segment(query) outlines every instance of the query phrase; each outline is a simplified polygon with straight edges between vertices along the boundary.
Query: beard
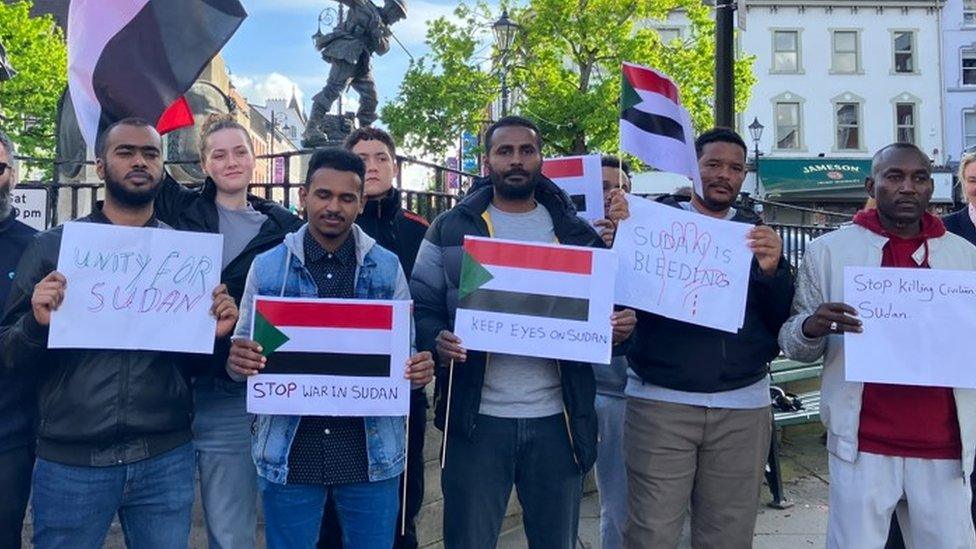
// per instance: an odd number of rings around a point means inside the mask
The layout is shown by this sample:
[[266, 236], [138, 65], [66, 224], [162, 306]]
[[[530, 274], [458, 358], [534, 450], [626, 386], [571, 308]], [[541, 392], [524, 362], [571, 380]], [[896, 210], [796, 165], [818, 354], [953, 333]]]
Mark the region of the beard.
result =
[[[539, 177], [541, 170], [534, 173], [519, 169], [514, 169], [506, 172], [497, 172], [490, 170], [489, 175], [496, 193], [504, 199], [513, 200], [520, 200], [529, 198], [533, 195], [539, 182]], [[523, 176], [526, 180], [521, 183], [513, 183], [507, 180], [511, 176]]]
[[13, 209], [12, 203], [11, 184], [0, 186], [0, 220], [6, 219], [11, 213]]
[[146, 206], [154, 201], [161, 187], [160, 179], [156, 179], [153, 185], [147, 188], [132, 189], [127, 188], [121, 180], [122, 178], [117, 177], [108, 170], [106, 170], [105, 177], [105, 184], [106, 192], [117, 202], [122, 206], [135, 208]]

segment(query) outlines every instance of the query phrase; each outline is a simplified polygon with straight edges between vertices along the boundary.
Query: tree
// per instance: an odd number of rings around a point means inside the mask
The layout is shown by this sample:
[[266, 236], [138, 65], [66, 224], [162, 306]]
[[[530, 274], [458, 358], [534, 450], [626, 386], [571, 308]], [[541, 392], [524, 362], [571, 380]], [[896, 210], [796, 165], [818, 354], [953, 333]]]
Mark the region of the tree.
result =
[[[508, 79], [515, 91], [513, 111], [537, 121], [547, 140], [547, 154], [578, 154], [590, 151], [617, 151], [621, 68], [623, 60], [648, 65], [669, 74], [681, 88], [683, 104], [688, 108], [698, 131], [711, 126], [714, 82], [714, 24], [710, 8], [695, 0], [529, 0], [527, 7], [508, 12], [522, 27], [514, 46]], [[454, 143], [461, 131], [476, 131], [486, 118], [483, 112], [498, 92], [497, 52], [492, 51], [493, 61], [480, 55], [478, 47], [491, 23], [491, 9], [482, 1], [472, 7], [460, 5], [454, 21], [442, 18], [429, 23], [427, 39], [432, 51], [409, 67], [397, 99], [383, 108], [381, 115], [393, 134], [407, 143], [430, 153], [441, 152]], [[740, 57], [735, 64], [736, 108], [745, 108], [755, 78], [751, 70], [754, 57]], [[685, 37], [665, 43], [650, 23], [662, 21], [672, 12], [683, 13], [689, 23]]]
[[20, 155], [53, 159], [55, 147], [55, 126], [59, 98], [66, 85], [67, 71], [67, 52], [63, 34], [51, 16], [30, 17], [29, 12], [33, 2], [25, 0], [11, 4], [0, 3], [0, 40], [6, 48], [8, 60], [17, 73], [11, 80], [0, 83], [0, 104], [4, 118], [3, 128], [17, 144]]

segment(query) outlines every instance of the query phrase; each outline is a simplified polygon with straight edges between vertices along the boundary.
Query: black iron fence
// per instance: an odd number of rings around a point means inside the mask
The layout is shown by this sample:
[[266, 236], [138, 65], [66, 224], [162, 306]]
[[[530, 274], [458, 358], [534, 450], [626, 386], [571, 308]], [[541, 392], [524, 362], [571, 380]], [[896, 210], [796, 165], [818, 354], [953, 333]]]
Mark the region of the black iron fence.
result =
[[779, 234], [783, 241], [783, 252], [786, 257], [793, 267], [798, 267], [809, 243], [814, 239], [833, 230], [837, 227], [827, 226], [814, 226], [782, 224], [772, 223], [768, 225], [775, 230]]

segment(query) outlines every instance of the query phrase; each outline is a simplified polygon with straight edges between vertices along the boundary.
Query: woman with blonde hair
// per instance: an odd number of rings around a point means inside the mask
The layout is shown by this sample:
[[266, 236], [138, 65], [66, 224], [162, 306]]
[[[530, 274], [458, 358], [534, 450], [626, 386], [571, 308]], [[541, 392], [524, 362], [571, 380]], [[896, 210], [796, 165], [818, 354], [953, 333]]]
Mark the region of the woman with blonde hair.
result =
[[965, 238], [972, 243], [976, 244], [976, 152], [971, 152], [964, 155], [961, 160], [958, 175], [968, 207], [942, 218], [947, 230]]
[[[278, 204], [249, 194], [255, 162], [254, 148], [248, 130], [229, 115], [211, 115], [200, 131], [200, 161], [207, 178], [199, 191], [185, 188], [168, 176], [156, 201], [156, 213], [160, 220], [180, 230], [223, 234], [223, 248], [221, 282], [226, 284], [235, 301], [240, 302], [247, 274], [255, 256], [279, 244], [285, 235], [298, 229], [303, 222]], [[201, 485], [201, 495], [211, 549], [249, 549], [256, 547], [257, 503], [257, 475], [251, 456], [251, 417], [246, 411], [246, 385], [231, 381], [224, 369], [229, 351], [229, 340], [217, 344], [213, 355], [202, 356], [208, 363], [200, 369], [209, 373], [194, 380], [194, 442]]]

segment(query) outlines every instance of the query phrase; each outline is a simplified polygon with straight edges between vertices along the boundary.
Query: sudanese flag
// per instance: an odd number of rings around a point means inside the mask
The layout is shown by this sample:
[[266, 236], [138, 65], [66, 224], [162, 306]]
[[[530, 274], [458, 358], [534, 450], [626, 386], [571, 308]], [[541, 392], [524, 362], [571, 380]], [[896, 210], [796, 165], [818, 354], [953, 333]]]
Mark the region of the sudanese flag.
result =
[[239, 0], [71, 0], [68, 21], [68, 78], [69, 90], [82, 134], [91, 147], [99, 132], [114, 122], [127, 117], [139, 117], [155, 123], [161, 133], [194, 124], [192, 114], [182, 95], [189, 89], [205, 67], [235, 32], [247, 15]]

